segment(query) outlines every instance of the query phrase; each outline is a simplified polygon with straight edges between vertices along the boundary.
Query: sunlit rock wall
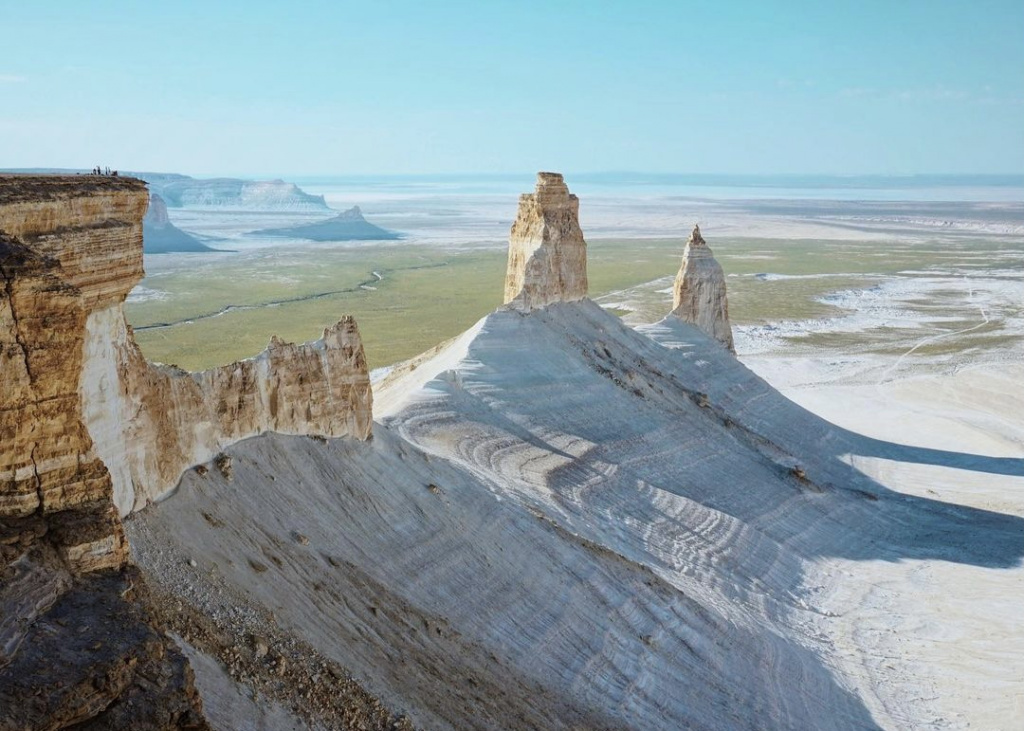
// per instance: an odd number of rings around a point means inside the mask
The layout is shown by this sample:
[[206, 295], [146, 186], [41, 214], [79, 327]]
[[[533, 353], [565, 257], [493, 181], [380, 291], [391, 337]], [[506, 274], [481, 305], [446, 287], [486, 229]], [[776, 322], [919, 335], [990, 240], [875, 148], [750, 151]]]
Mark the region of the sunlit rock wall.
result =
[[207, 728], [188, 662], [151, 620], [142, 579], [128, 561], [127, 544], [114, 502], [112, 476], [97, 451], [84, 417], [81, 395], [87, 320], [91, 312], [119, 303], [142, 272], [141, 223], [149, 195], [141, 181], [87, 176], [0, 176], [0, 729], [131, 728], [146, 731]]
[[539, 172], [534, 193], [520, 195], [517, 217], [511, 229], [504, 301], [514, 308], [526, 311], [556, 302], [577, 301], [587, 296], [586, 244], [578, 220], [579, 200], [570, 193], [560, 173]]

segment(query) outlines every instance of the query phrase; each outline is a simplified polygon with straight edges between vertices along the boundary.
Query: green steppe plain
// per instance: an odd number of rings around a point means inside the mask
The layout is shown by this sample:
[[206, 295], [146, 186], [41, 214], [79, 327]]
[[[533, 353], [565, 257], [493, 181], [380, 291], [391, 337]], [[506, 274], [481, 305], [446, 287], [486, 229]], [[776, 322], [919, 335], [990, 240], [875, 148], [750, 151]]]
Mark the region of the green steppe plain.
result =
[[[353, 247], [304, 245], [219, 254], [156, 255], [147, 257], [145, 287], [159, 293], [160, 298], [129, 302], [125, 311], [147, 358], [196, 371], [251, 356], [264, 349], [272, 333], [296, 343], [319, 337], [323, 328], [349, 313], [357, 318], [371, 369], [407, 359], [459, 334], [501, 304], [506, 252], [497, 248], [434, 248], [421, 245], [385, 244]], [[1010, 265], [1003, 255], [1021, 251], [1019, 242], [1002, 242], [997, 239], [961, 239], [908, 243], [730, 238], [709, 242], [728, 277], [730, 315], [736, 326], [841, 315], [840, 309], [816, 300], [823, 295], [843, 289], [865, 289], [898, 273], [961, 268], [1005, 268]], [[629, 315], [629, 322], [656, 321], [669, 310], [671, 297], [664, 292], [678, 268], [684, 239], [631, 239], [589, 241], [588, 264], [591, 297], [607, 304], [624, 303], [613, 311]], [[985, 322], [952, 301], [944, 308], [940, 299], [921, 301], [920, 310], [935, 314], [937, 332], [952, 331]], [[867, 348], [879, 352], [900, 352], [903, 334], [872, 338], [859, 343], [856, 335], [822, 335], [818, 346]], [[991, 345], [1006, 336], [995, 323], [971, 333]], [[763, 280], [748, 275], [765, 272], [786, 275], [829, 275], [819, 278]], [[968, 319], [952, 323], [943, 319], [950, 316]]]

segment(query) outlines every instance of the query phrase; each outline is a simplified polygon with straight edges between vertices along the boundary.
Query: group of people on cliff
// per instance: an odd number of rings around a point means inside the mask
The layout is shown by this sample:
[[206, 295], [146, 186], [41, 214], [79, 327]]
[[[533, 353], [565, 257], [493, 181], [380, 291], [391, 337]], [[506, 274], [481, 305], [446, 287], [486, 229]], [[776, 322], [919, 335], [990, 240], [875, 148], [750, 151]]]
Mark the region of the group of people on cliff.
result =
[[96, 175], [104, 175], [108, 176], [117, 177], [118, 175], [118, 170], [112, 170], [108, 167], [102, 168], [99, 166], [97, 166], [92, 169], [91, 174]]

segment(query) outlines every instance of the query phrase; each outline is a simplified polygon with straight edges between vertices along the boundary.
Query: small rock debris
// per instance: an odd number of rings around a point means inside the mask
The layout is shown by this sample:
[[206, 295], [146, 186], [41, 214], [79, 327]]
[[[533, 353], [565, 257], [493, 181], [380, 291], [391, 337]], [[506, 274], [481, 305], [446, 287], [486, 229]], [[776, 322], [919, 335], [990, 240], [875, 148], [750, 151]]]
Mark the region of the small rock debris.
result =
[[232, 458], [228, 455], [224, 453], [219, 453], [214, 460], [214, 464], [224, 478], [230, 482], [233, 478], [233, 469]]

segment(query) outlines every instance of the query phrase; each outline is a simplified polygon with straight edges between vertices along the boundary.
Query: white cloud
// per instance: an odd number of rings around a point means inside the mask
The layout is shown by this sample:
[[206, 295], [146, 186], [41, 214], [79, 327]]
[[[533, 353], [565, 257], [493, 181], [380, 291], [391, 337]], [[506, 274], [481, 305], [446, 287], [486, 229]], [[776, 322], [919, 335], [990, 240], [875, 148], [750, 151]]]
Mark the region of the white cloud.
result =
[[776, 86], [783, 89], [812, 88], [816, 86], [815, 82], [809, 79], [780, 78], [776, 80]]
[[936, 102], [977, 101], [992, 98], [991, 94], [980, 95], [968, 90], [941, 86], [934, 87], [897, 89], [891, 89], [887, 90], [867, 87], [854, 87], [840, 89], [837, 93], [837, 97], [849, 99], [866, 99], [883, 101], [888, 100], [903, 102]]
[[852, 87], [839, 90], [838, 96], [845, 98], [858, 98], [879, 96], [879, 94], [876, 89], [864, 87]]
[[960, 89], [953, 89], [942, 87], [934, 87], [936, 88], [915, 89], [911, 89], [894, 92], [893, 96], [902, 101], [949, 101], [966, 100], [972, 95], [968, 92]]

